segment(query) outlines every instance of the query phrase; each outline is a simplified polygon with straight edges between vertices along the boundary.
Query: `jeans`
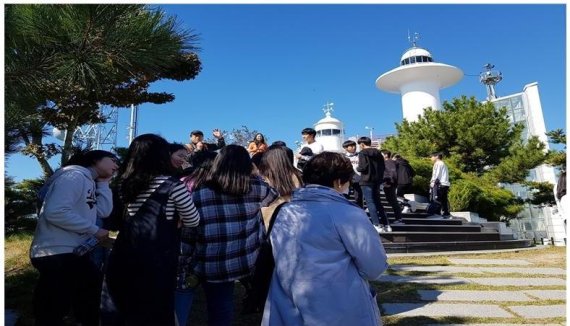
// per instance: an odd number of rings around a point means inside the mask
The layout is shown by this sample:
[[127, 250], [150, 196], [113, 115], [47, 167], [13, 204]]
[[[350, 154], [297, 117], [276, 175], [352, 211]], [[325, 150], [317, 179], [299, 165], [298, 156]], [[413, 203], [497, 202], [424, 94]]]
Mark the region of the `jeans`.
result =
[[[387, 225], [388, 223], [387, 218], [380, 200], [379, 185], [375, 184], [376, 185], [361, 185], [362, 192], [368, 208], [371, 220], [374, 225], [378, 225], [380, 224]], [[379, 218], [379, 214], [382, 220], [381, 222]]]
[[202, 283], [206, 296], [208, 315], [208, 326], [229, 326], [232, 324], [234, 305], [233, 301], [234, 285], [234, 281], [217, 283], [206, 282]]
[[102, 281], [102, 273], [87, 255], [80, 257], [70, 253], [35, 258], [31, 259], [32, 265], [39, 271], [39, 278], [35, 289], [33, 298], [35, 321], [35, 325], [64, 325], [63, 319], [72, 309], [77, 322], [87, 326], [99, 326], [99, 309]]
[[175, 292], [175, 311], [179, 326], [183, 326], [187, 325], [189, 316], [191, 309], [192, 304], [195, 290], [193, 287], [188, 289], [177, 289]]

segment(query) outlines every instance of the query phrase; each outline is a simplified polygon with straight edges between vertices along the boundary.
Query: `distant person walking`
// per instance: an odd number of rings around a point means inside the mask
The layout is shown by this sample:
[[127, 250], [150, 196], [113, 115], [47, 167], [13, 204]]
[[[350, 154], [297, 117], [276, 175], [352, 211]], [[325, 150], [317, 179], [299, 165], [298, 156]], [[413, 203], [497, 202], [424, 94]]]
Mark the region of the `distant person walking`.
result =
[[357, 171], [358, 163], [358, 154], [356, 151], [357, 145], [355, 141], [351, 140], [346, 140], [342, 145], [345, 150], [345, 155], [350, 161], [353, 167], [355, 173], [352, 178], [350, 186], [353, 191], [353, 193], [356, 204], [362, 208], [363, 206], [363, 197], [362, 190], [359, 183], [360, 179], [361, 179], [360, 172]]
[[[386, 215], [381, 203], [379, 190], [383, 180], [385, 166], [383, 157], [378, 149], [371, 147], [371, 139], [367, 137], [360, 137], [357, 142], [361, 149], [358, 155], [358, 164], [357, 171], [361, 173], [360, 185], [362, 189], [363, 195], [366, 202], [371, 220], [378, 232], [384, 232], [385, 228], [389, 223]], [[379, 218], [379, 214], [382, 219], [381, 222]]]
[[39, 278], [34, 293], [33, 301], [35, 325], [63, 325], [65, 316], [71, 309], [78, 324], [89, 326], [99, 325], [99, 308], [103, 275], [100, 269], [88, 254], [74, 254], [74, 250], [92, 236], [101, 242], [108, 241], [109, 232], [96, 224], [97, 218], [106, 218], [112, 211], [112, 193], [109, 187], [109, 181], [118, 168], [116, 155], [101, 149], [73, 155], [67, 165], [57, 171], [47, 182], [36, 228], [30, 250], [31, 263], [39, 271]]
[[[386, 199], [392, 208], [394, 213], [395, 219], [394, 224], [404, 224], [401, 213], [401, 208], [396, 196], [396, 190], [398, 183], [398, 166], [396, 161], [392, 160], [391, 156], [391, 152], [387, 150], [381, 150], [384, 160], [385, 168], [384, 172], [383, 189]], [[385, 228], [388, 232], [392, 231], [391, 227], [388, 224]]]
[[322, 326], [344, 325], [353, 326], [374, 326], [381, 325], [381, 318], [374, 291], [368, 281], [378, 279], [388, 266], [386, 253], [377, 233], [362, 210], [349, 202], [342, 194], [349, 186], [354, 172], [350, 161], [340, 153], [324, 152], [310, 160], [304, 170], [303, 177], [306, 186], [293, 191], [291, 202], [284, 204], [276, 217], [270, 236], [275, 262], [275, 266], [264, 311], [261, 326], [284, 326], [299, 325]]
[[445, 218], [451, 218], [449, 210], [448, 194], [450, 186], [449, 175], [448, 169], [446, 165], [443, 160], [443, 154], [440, 152], [435, 152], [431, 154], [431, 159], [434, 164], [432, 171], [432, 176], [430, 182], [430, 186], [432, 189], [436, 186], [437, 190], [436, 193], [439, 201], [441, 205], [441, 209], [443, 212], [442, 216]]
[[562, 171], [560, 175], [557, 183], [555, 186], [554, 191], [555, 199], [560, 216], [563, 218], [564, 222], [565, 232], [566, 230], [566, 222], [567, 218], [570, 213], [570, 200], [567, 194], [567, 188], [566, 171]]
[[416, 174], [415, 171], [408, 161], [399, 154], [394, 154], [393, 158], [396, 162], [398, 166], [398, 177], [397, 196], [403, 198], [405, 194], [411, 193], [412, 189], [413, 182], [413, 178]]

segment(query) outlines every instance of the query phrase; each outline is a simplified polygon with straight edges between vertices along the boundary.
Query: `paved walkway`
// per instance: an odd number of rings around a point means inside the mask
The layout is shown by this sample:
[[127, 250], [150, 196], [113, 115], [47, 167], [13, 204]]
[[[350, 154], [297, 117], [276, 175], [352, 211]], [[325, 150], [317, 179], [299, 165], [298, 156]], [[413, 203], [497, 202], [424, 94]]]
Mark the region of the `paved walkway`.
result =
[[[381, 308], [385, 316], [412, 317], [416, 316], [435, 317], [466, 317], [489, 318], [505, 318], [505, 324], [464, 324], [473, 326], [478, 325], [494, 325], [509, 326], [509, 318], [523, 318], [530, 323], [538, 319], [566, 317], [565, 299], [566, 300], [565, 280], [566, 270], [559, 268], [534, 268], [532, 262], [524, 260], [486, 259], [466, 259], [448, 258], [449, 265], [433, 266], [403, 265], [394, 265], [390, 267], [393, 271], [404, 275], [383, 275], [379, 282], [399, 283], [414, 283], [426, 288], [417, 291], [419, 300], [407, 303], [392, 303], [386, 298], [382, 298]], [[486, 286], [489, 290], [458, 290], [436, 289], [450, 285], [461, 286], [470, 284]], [[507, 290], [502, 289], [492, 290], [499, 286], [519, 287], [519, 289]], [[456, 276], [457, 273], [467, 274], [469, 277]], [[508, 274], [507, 278], [496, 274]]]

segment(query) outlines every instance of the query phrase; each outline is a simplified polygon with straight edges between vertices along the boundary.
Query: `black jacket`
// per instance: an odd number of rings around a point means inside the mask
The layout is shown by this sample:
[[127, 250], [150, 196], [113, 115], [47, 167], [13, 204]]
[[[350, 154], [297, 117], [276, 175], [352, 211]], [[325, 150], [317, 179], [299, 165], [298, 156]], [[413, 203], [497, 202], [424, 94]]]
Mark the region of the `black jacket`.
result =
[[385, 166], [384, 177], [384, 185], [387, 186], [397, 186], [398, 184], [398, 163], [393, 160], [389, 159], [384, 161]]
[[396, 160], [398, 164], [398, 177], [397, 177], [399, 186], [400, 185], [405, 185], [412, 184], [413, 182], [413, 178], [416, 174], [414, 170], [407, 160], [401, 158]]
[[359, 161], [356, 171], [361, 172], [361, 178], [359, 184], [364, 186], [377, 185], [381, 184], [383, 180], [385, 167], [384, 163], [384, 159], [379, 150], [372, 148], [367, 148], [360, 151], [358, 155]]

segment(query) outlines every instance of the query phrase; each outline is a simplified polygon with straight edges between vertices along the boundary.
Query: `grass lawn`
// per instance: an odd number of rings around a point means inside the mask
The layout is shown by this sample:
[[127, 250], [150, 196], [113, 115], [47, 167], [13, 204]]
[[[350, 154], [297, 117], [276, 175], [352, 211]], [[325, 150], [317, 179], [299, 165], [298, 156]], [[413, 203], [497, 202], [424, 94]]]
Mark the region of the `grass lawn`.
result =
[[[28, 252], [32, 237], [32, 232], [22, 231], [16, 234], [7, 235], [5, 239], [5, 307], [16, 311], [19, 316], [18, 325], [26, 326], [33, 325], [31, 298], [37, 276], [36, 270], [29, 263]], [[395, 257], [389, 258], [389, 264], [426, 265], [451, 265], [447, 258], [490, 259], [514, 259], [525, 260], [534, 263], [527, 268], [538, 267], [557, 267], [566, 269], [566, 247], [550, 247], [545, 249], [513, 251], [509, 252], [473, 254], [456, 256], [417, 256]], [[468, 290], [519, 290], [524, 288], [516, 287], [492, 287], [474, 284], [452, 285], [418, 284], [396, 284], [380, 282], [372, 282], [377, 291], [379, 304], [389, 302], [420, 302], [416, 291], [420, 289], [427, 290], [461, 289]], [[523, 323], [542, 325], [549, 323], [565, 324], [565, 318], [552, 318], [525, 320], [518, 318], [504, 319], [447, 317], [443, 318], [413, 317], [389, 317], [383, 316], [384, 325], [410, 326], [443, 323], [451, 324], [486, 323], [508, 323], [519, 324]], [[243, 326], [259, 325], [262, 314], [240, 315], [241, 307], [241, 299], [245, 295], [242, 286], [236, 283], [235, 301], [236, 307], [236, 316], [234, 325]], [[192, 309], [191, 320], [193, 326], [206, 325], [206, 310], [205, 299], [202, 291], [198, 289]], [[453, 274], [457, 276], [472, 277], [492, 277], [515, 276], [510, 274], [506, 275], [488, 274]], [[564, 301], [547, 300], [537, 304], [565, 304]], [[566, 289], [562, 287], [527, 287], [534, 289]], [[396, 272], [392, 271], [391, 274], [402, 275], [415, 275], [408, 272]], [[517, 274], [517, 277], [533, 278], [538, 276]], [[494, 303], [505, 307], [513, 302], [501, 303]], [[564, 276], [541, 276], [548, 277], [566, 278]]]

